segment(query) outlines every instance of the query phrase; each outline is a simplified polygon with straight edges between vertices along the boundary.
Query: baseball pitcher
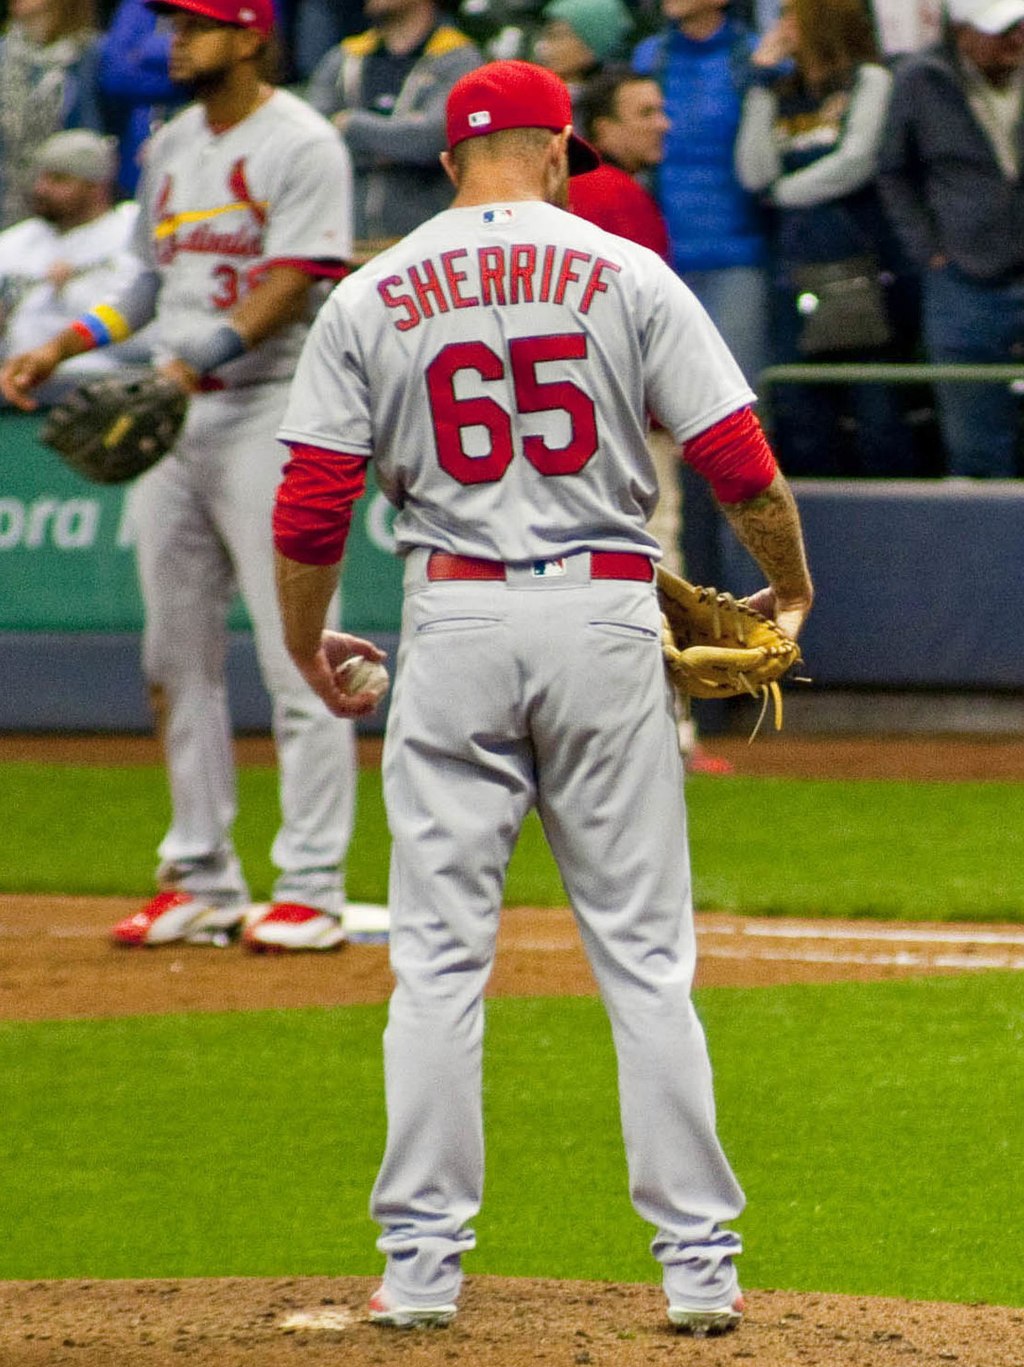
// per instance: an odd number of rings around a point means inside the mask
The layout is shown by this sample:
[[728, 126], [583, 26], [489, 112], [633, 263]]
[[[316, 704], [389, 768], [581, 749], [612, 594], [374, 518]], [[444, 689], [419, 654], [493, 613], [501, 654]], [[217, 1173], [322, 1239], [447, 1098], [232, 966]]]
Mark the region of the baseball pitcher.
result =
[[671, 1324], [686, 1333], [719, 1333], [739, 1323], [742, 1305], [734, 1262], [741, 1240], [728, 1226], [744, 1201], [716, 1135], [709, 1054], [690, 997], [695, 954], [682, 767], [662, 652], [654, 570], [660, 549], [647, 529], [658, 486], [645, 438], [649, 412], [656, 414], [707, 478], [768, 579], [756, 602], [795, 635], [813, 595], [795, 505], [751, 410], [752, 392], [702, 308], [657, 255], [565, 212], [567, 176], [595, 165], [595, 153], [572, 133], [569, 93], [558, 77], [528, 62], [492, 62], [461, 78], [448, 97], [445, 166], [457, 190], [454, 204], [341, 284], [321, 311], [302, 353], [281, 431], [292, 452], [274, 510], [280, 598], [289, 649], [306, 678], [338, 716], [353, 708], [335, 668], [348, 647], [322, 626], [368, 462], [398, 511], [394, 532], [406, 566], [402, 636], [384, 754], [384, 785], [393, 845], [390, 885], [391, 955], [396, 980], [385, 1038], [388, 1140], [371, 1202], [387, 1267], [369, 1312], [382, 1326], [445, 1325], [454, 1316], [484, 1179], [481, 1086], [484, 987], [492, 964], [506, 868], [526, 812], [539, 811], [613, 1027], [632, 1202], [655, 1233]]

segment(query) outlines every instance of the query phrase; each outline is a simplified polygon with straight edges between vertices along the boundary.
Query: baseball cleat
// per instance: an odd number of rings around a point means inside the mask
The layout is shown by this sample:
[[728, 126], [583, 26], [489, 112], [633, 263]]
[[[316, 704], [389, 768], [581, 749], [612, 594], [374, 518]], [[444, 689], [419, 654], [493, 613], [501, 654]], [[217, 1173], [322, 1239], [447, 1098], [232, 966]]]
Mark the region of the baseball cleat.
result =
[[670, 1305], [668, 1309], [668, 1319], [677, 1332], [699, 1338], [717, 1336], [730, 1332], [738, 1327], [743, 1317], [744, 1304], [742, 1295], [738, 1295], [729, 1305], [713, 1308]]
[[372, 1322], [385, 1327], [409, 1329], [414, 1328], [442, 1328], [450, 1324], [456, 1315], [457, 1306], [453, 1303], [430, 1306], [406, 1306], [395, 1304], [385, 1287], [381, 1286], [371, 1298], [368, 1305], [369, 1317]]
[[282, 952], [321, 951], [337, 949], [344, 943], [346, 936], [341, 917], [310, 906], [289, 902], [279, 902], [265, 908], [259, 908], [248, 918], [243, 935], [243, 944], [252, 952]]
[[231, 941], [242, 919], [243, 911], [239, 906], [215, 906], [192, 894], [182, 891], [164, 891], [155, 896], [133, 915], [117, 923], [109, 933], [116, 944], [127, 946], [153, 946], [184, 941], [188, 943], [222, 945]]

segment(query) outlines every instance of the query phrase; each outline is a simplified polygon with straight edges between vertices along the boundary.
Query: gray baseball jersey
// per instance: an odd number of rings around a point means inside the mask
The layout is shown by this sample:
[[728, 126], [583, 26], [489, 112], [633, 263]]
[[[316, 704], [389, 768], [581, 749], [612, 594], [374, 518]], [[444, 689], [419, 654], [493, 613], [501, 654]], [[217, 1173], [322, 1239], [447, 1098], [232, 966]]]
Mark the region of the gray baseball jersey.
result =
[[507, 863], [528, 809], [540, 814], [612, 1022], [619, 1064], [621, 1110], [634, 1205], [657, 1231], [653, 1244], [671, 1304], [718, 1308], [735, 1296], [738, 1237], [720, 1224], [740, 1212], [743, 1198], [715, 1135], [711, 1077], [704, 1039], [689, 996], [695, 957], [682, 771], [650, 562], [660, 553], [646, 526], [658, 492], [644, 432], [651, 411], [682, 441], [751, 401], [747, 384], [699, 304], [655, 254], [544, 203], [516, 203], [446, 210], [340, 285], [321, 311], [300, 361], [281, 432], [290, 441], [372, 457], [379, 481], [398, 508], [395, 537], [406, 560], [402, 636], [385, 745], [384, 783], [391, 834], [391, 957], [396, 979], [385, 1037], [388, 1141], [372, 1200], [392, 1303], [413, 1307], [454, 1304], [484, 1182], [481, 1083], [483, 992], [492, 961]]
[[[159, 131], [147, 152], [145, 171], [139, 193], [142, 209], [134, 243], [139, 256], [162, 275], [157, 317], [159, 343], [173, 356], [176, 338], [188, 334], [200, 317], [227, 317], [273, 263], [321, 261], [336, 266], [351, 255], [351, 161], [333, 128], [298, 97], [279, 89], [249, 117], [221, 134], [211, 131], [201, 105], [192, 105]], [[216, 371], [227, 387], [291, 377], [310, 319], [284, 327], [252, 351]]]
[[293, 384], [281, 437], [373, 456], [379, 484], [400, 510], [394, 528], [399, 551], [418, 545], [510, 561], [528, 561], [584, 549], [658, 549], [646, 526], [657, 499], [657, 478], [644, 443], [648, 413], [652, 413], [683, 442], [754, 398], [735, 361], [693, 295], [654, 253], [542, 202], [444, 211], [338, 286], [317, 319]]

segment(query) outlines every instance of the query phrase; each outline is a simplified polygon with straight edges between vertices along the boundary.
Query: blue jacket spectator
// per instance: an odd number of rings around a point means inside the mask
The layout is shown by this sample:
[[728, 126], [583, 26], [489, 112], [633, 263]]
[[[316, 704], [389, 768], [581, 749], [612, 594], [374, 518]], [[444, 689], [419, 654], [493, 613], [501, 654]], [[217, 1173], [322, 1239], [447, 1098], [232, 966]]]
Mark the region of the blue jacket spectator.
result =
[[99, 86], [107, 129], [118, 137], [120, 150], [118, 182], [124, 194], [134, 195], [140, 169], [140, 151], [147, 138], [166, 113], [185, 101], [188, 93], [168, 76], [170, 34], [159, 27], [157, 14], [141, 0], [120, 0], [101, 44], [99, 62]]
[[670, 232], [673, 266], [702, 302], [752, 384], [767, 361], [767, 286], [764, 268], [768, 251], [758, 201], [739, 184], [734, 171], [734, 148], [740, 121], [743, 95], [750, 79], [750, 59], [756, 43], [755, 35], [732, 16], [727, 0], [662, 0], [662, 14], [669, 22], [663, 31], [642, 41], [635, 50], [632, 65], [637, 72], [656, 78], [662, 89], [670, 128], [665, 141], [665, 156], [657, 174], [656, 193]]

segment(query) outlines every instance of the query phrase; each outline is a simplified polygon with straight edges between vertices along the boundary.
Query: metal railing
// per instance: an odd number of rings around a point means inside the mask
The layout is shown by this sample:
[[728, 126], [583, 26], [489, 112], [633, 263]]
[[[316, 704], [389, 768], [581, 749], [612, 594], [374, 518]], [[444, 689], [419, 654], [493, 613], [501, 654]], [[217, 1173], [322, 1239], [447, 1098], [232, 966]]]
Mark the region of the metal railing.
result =
[[984, 382], [1010, 385], [1024, 394], [1024, 364], [911, 363], [899, 362], [873, 363], [821, 363], [808, 362], [782, 364], [768, 367], [759, 374], [757, 392], [762, 393], [781, 383], [891, 383], [895, 384], [928, 383]]

